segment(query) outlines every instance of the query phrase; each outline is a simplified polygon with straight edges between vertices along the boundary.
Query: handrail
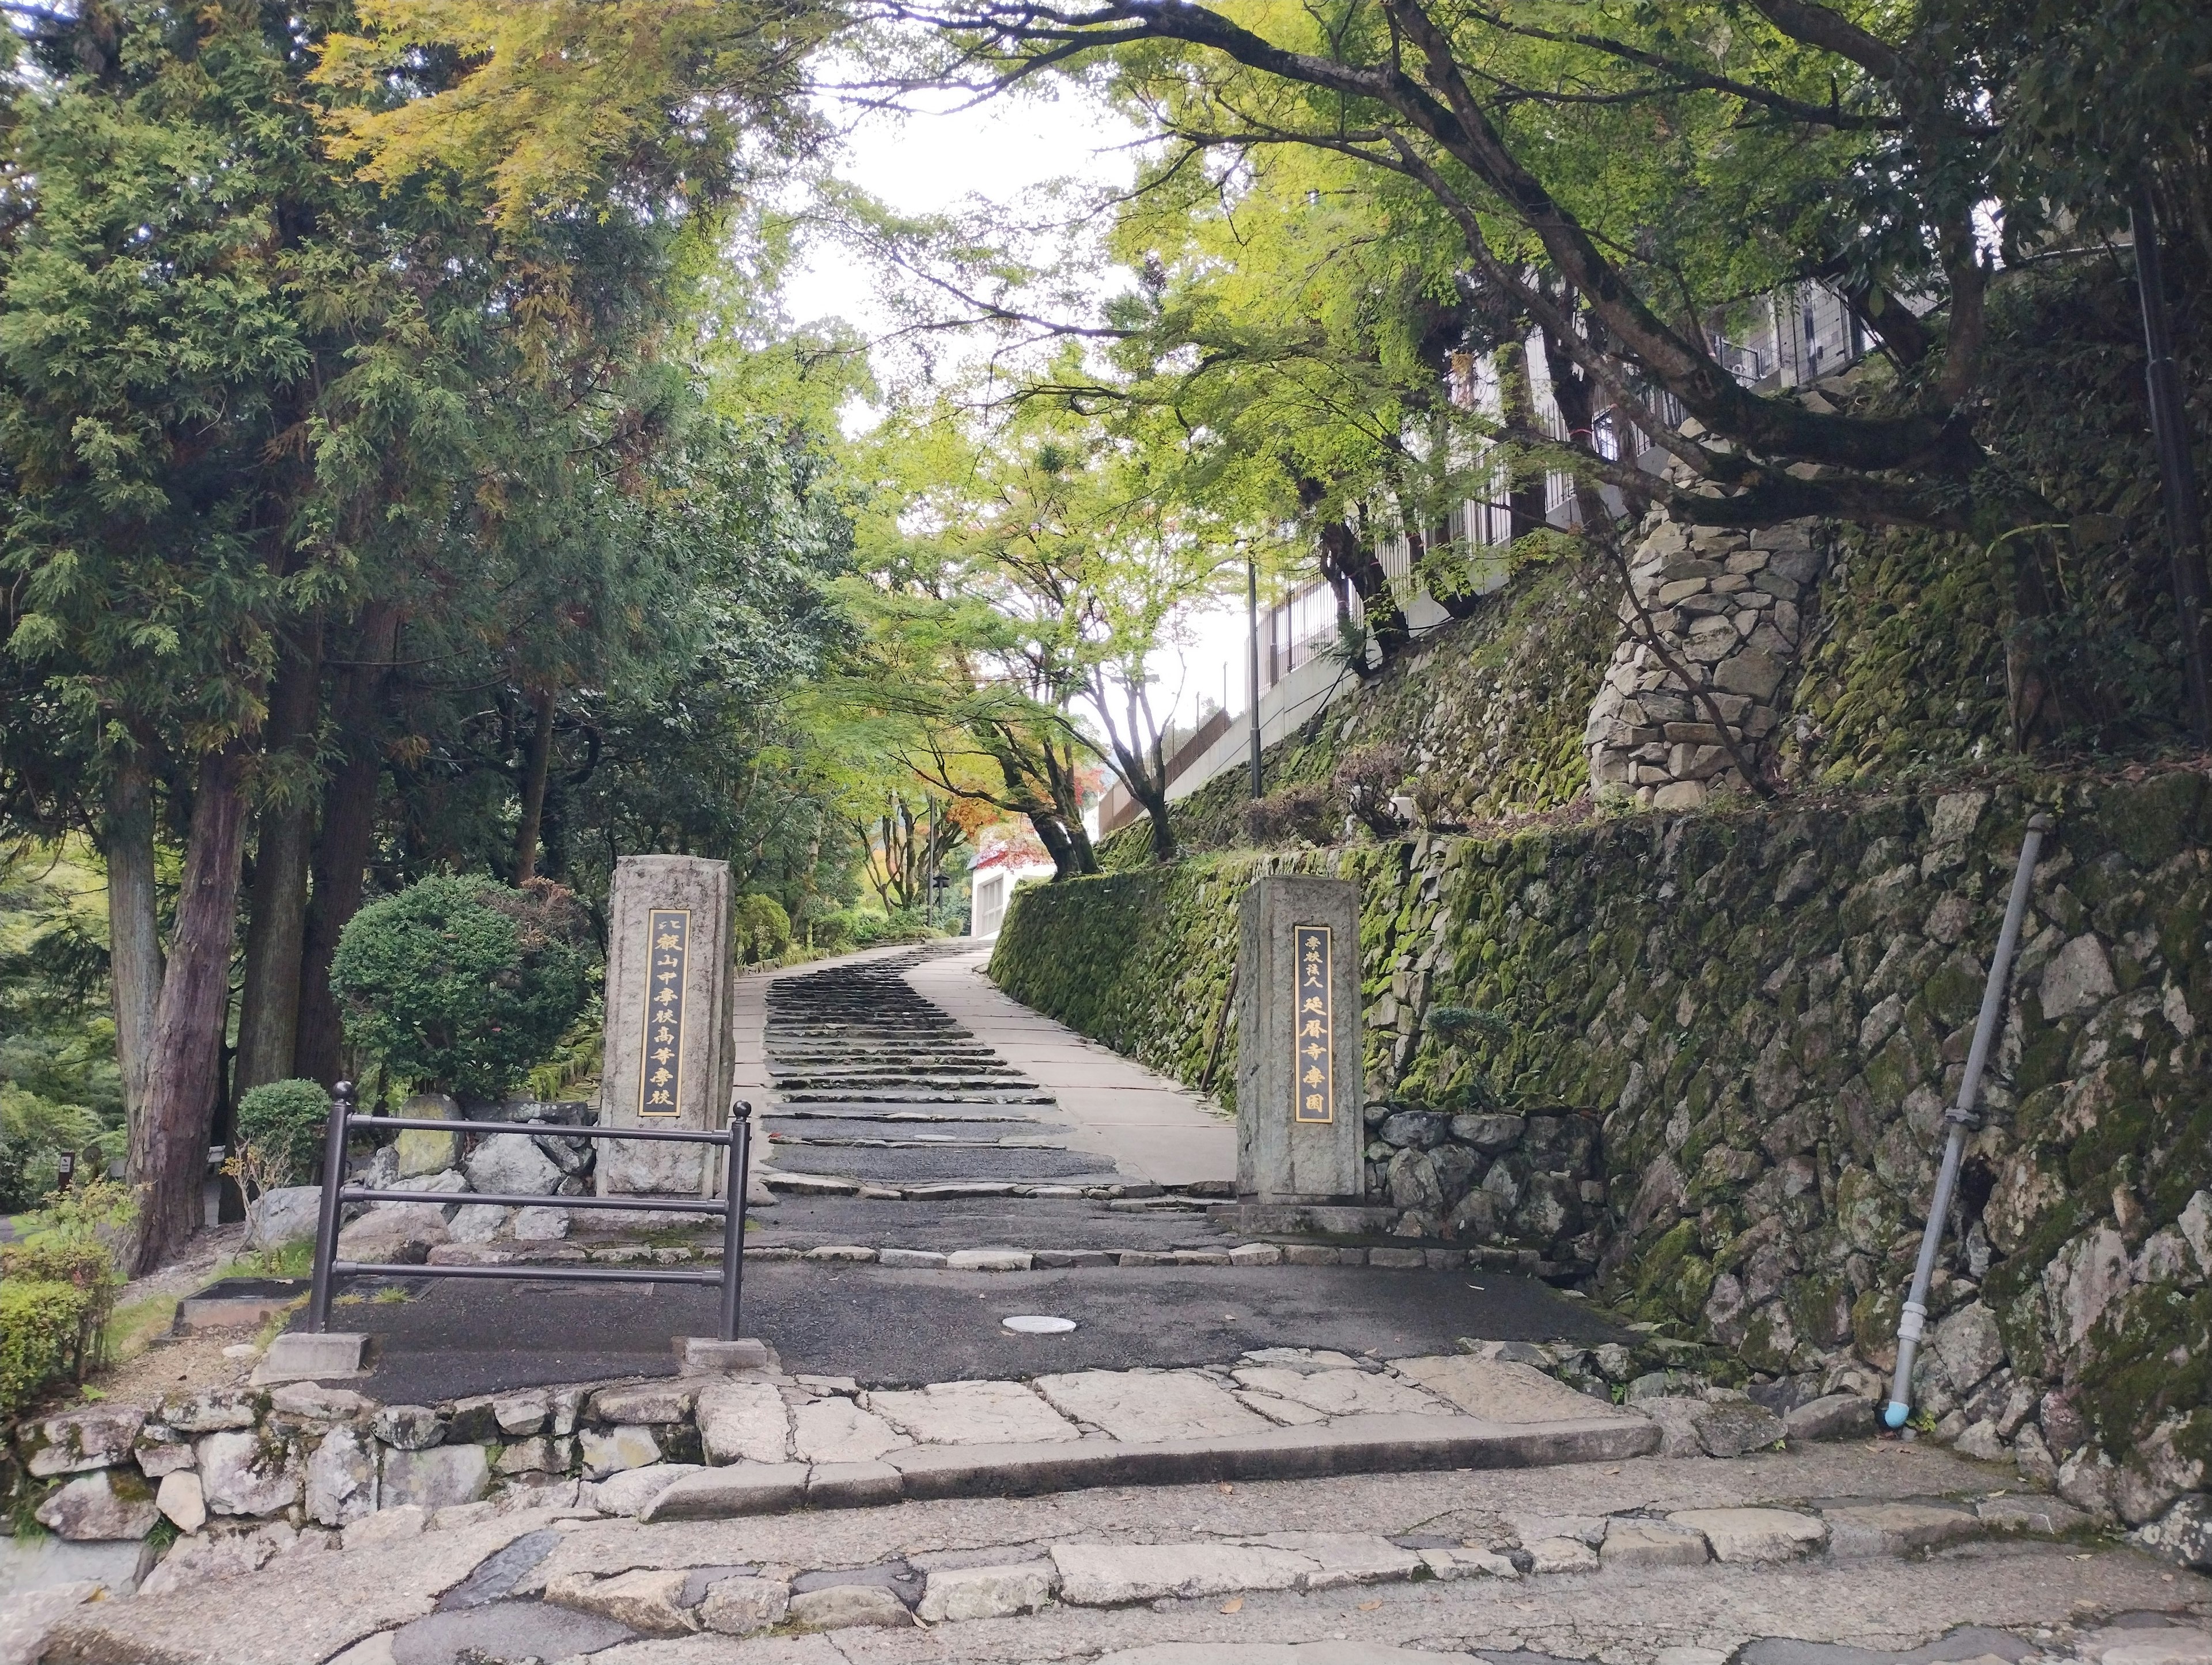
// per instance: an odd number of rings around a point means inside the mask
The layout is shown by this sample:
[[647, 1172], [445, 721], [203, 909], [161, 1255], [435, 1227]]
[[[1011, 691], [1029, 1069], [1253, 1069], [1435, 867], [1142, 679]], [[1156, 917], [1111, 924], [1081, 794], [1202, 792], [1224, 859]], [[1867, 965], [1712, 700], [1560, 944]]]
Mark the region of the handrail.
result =
[[[592, 1127], [529, 1122], [481, 1122], [364, 1115], [356, 1111], [354, 1085], [342, 1080], [336, 1084], [328, 1121], [307, 1328], [318, 1334], [327, 1330], [333, 1283], [339, 1278], [363, 1275], [467, 1278], [541, 1281], [665, 1283], [714, 1285], [720, 1289], [720, 1340], [736, 1340], [742, 1284], [742, 1252], [750, 1143], [750, 1103], [736, 1100], [725, 1130]], [[720, 1271], [679, 1271], [659, 1267], [566, 1267], [556, 1262], [507, 1266], [420, 1266], [344, 1261], [336, 1256], [343, 1205], [356, 1201], [563, 1207], [720, 1215], [723, 1223], [723, 1259]], [[536, 1196], [377, 1188], [345, 1184], [344, 1169], [348, 1134], [354, 1129], [526, 1133], [535, 1136], [720, 1145], [728, 1149], [723, 1196], [674, 1199], [663, 1196]]]

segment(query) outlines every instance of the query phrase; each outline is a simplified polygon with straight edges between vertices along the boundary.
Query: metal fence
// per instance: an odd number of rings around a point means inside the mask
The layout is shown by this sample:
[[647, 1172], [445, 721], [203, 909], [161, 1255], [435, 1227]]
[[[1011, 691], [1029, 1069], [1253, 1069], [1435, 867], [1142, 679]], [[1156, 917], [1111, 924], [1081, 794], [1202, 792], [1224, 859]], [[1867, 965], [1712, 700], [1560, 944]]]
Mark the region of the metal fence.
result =
[[[724, 1131], [562, 1126], [558, 1137], [726, 1146], [723, 1197], [678, 1198], [635, 1195], [556, 1197], [369, 1188], [344, 1183], [346, 1146], [352, 1131], [422, 1130], [456, 1134], [471, 1132], [522, 1133], [535, 1124], [475, 1122], [362, 1115], [356, 1110], [352, 1083], [336, 1083], [328, 1127], [308, 1324], [311, 1332], [326, 1331], [333, 1283], [340, 1278], [370, 1275], [420, 1278], [449, 1277], [535, 1281], [637, 1282], [713, 1285], [720, 1288], [720, 1340], [736, 1340], [742, 1279], [742, 1251], [750, 1149], [750, 1103], [738, 1100]], [[555, 1264], [450, 1266], [362, 1263], [337, 1260], [337, 1244], [343, 1206], [353, 1202], [410, 1202], [450, 1205], [459, 1199], [474, 1204], [717, 1214], [723, 1218], [723, 1257], [720, 1271], [644, 1267], [573, 1267]]]

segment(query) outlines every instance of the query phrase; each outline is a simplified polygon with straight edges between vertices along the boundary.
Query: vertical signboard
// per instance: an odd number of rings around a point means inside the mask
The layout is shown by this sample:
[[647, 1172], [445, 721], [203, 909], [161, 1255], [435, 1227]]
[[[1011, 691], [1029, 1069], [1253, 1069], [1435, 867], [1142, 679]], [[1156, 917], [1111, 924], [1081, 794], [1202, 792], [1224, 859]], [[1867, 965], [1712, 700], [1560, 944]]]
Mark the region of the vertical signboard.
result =
[[648, 910], [646, 927], [649, 971], [643, 1012], [638, 1113], [641, 1118], [676, 1118], [683, 1103], [684, 1036], [690, 918], [689, 909], [655, 908]]
[[1332, 1006], [1333, 973], [1331, 931], [1328, 926], [1303, 924], [1293, 927], [1293, 957], [1295, 985], [1292, 1072], [1295, 1121], [1308, 1123], [1329, 1123], [1334, 1121], [1335, 1087]]

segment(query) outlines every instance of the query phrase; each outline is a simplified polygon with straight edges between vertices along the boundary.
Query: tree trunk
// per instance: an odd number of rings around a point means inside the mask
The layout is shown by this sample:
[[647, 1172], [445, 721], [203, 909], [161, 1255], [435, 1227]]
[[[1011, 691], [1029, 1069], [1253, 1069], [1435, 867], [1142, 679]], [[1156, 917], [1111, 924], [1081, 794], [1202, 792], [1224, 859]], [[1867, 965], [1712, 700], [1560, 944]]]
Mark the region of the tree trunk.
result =
[[[1502, 416], [1509, 428], [1531, 433], [1539, 426], [1524, 341], [1514, 339], [1503, 344], [1497, 351]], [[1545, 472], [1538, 469], [1530, 483], [1525, 465], [1517, 465], [1508, 482], [1509, 535], [1514, 540], [1547, 526]]]
[[267, 755], [283, 774], [258, 818], [234, 1079], [236, 1092], [289, 1078], [294, 1074], [314, 804], [309, 790], [319, 702], [321, 629], [315, 622], [291, 646], [271, 693]]
[[1042, 747], [1048, 782], [1079, 873], [1088, 876], [1100, 872], [1096, 853], [1082, 817], [1077, 772], [1072, 755], [1063, 757], [1048, 738]]
[[552, 751], [556, 695], [550, 686], [532, 695], [531, 702], [535, 721], [526, 756], [514, 865], [514, 882], [519, 888], [534, 877]]
[[203, 1223], [203, 1185], [223, 1040], [246, 820], [243, 742], [236, 742], [201, 761], [173, 933], [153, 1030], [154, 1066], [149, 1071], [144, 1109], [131, 1130], [129, 1173], [141, 1196], [133, 1270], [141, 1275], [155, 1268], [179, 1248]]
[[[1369, 538], [1364, 538], [1343, 516], [1317, 522], [1316, 531], [1323, 575], [1337, 591], [1340, 621], [1349, 616], [1344, 598], [1346, 586], [1359, 599], [1368, 635], [1378, 647], [1378, 663], [1371, 668], [1363, 660], [1351, 667], [1364, 678], [1378, 671], [1412, 641], [1411, 630], [1389, 579]], [[1297, 488], [1302, 507], [1314, 515], [1326, 499], [1326, 490], [1321, 480], [1300, 478]]]
[[340, 932], [359, 908], [374, 835], [376, 799], [383, 765], [380, 746], [382, 694], [397, 641], [398, 614], [386, 605], [366, 609], [354, 650], [357, 663], [348, 667], [333, 697], [333, 715], [346, 757], [326, 787], [320, 833], [313, 857], [313, 884], [301, 959], [298, 1022], [294, 1067], [299, 1076], [328, 1085], [337, 1078], [343, 1047], [343, 1024], [328, 979]]
[[155, 874], [153, 782], [150, 764], [143, 748], [121, 760], [109, 786], [102, 842], [107, 872], [111, 986], [116, 1016], [118, 1055], [128, 1120], [134, 1127], [143, 1112], [163, 969]]

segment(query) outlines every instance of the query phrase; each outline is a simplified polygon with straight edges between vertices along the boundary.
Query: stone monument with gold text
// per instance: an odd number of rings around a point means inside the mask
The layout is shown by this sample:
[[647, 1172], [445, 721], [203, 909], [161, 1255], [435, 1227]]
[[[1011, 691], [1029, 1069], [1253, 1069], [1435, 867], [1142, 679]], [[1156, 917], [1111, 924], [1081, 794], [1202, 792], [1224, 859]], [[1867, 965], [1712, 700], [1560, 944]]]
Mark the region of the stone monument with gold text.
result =
[[[619, 858], [611, 887], [605, 992], [605, 1045], [599, 1115], [603, 1126], [719, 1129], [728, 1122], [732, 1080], [732, 884], [727, 863], [672, 854]], [[708, 1194], [719, 1188], [719, 1153], [711, 1147], [675, 1142], [607, 1141], [599, 1154], [596, 1186], [600, 1194]]]
[[1350, 881], [1297, 876], [1269, 876], [1255, 879], [1241, 900], [1237, 1067], [1238, 1193], [1258, 1202], [1358, 1203], [1363, 1194], [1364, 1077], [1358, 888]]

